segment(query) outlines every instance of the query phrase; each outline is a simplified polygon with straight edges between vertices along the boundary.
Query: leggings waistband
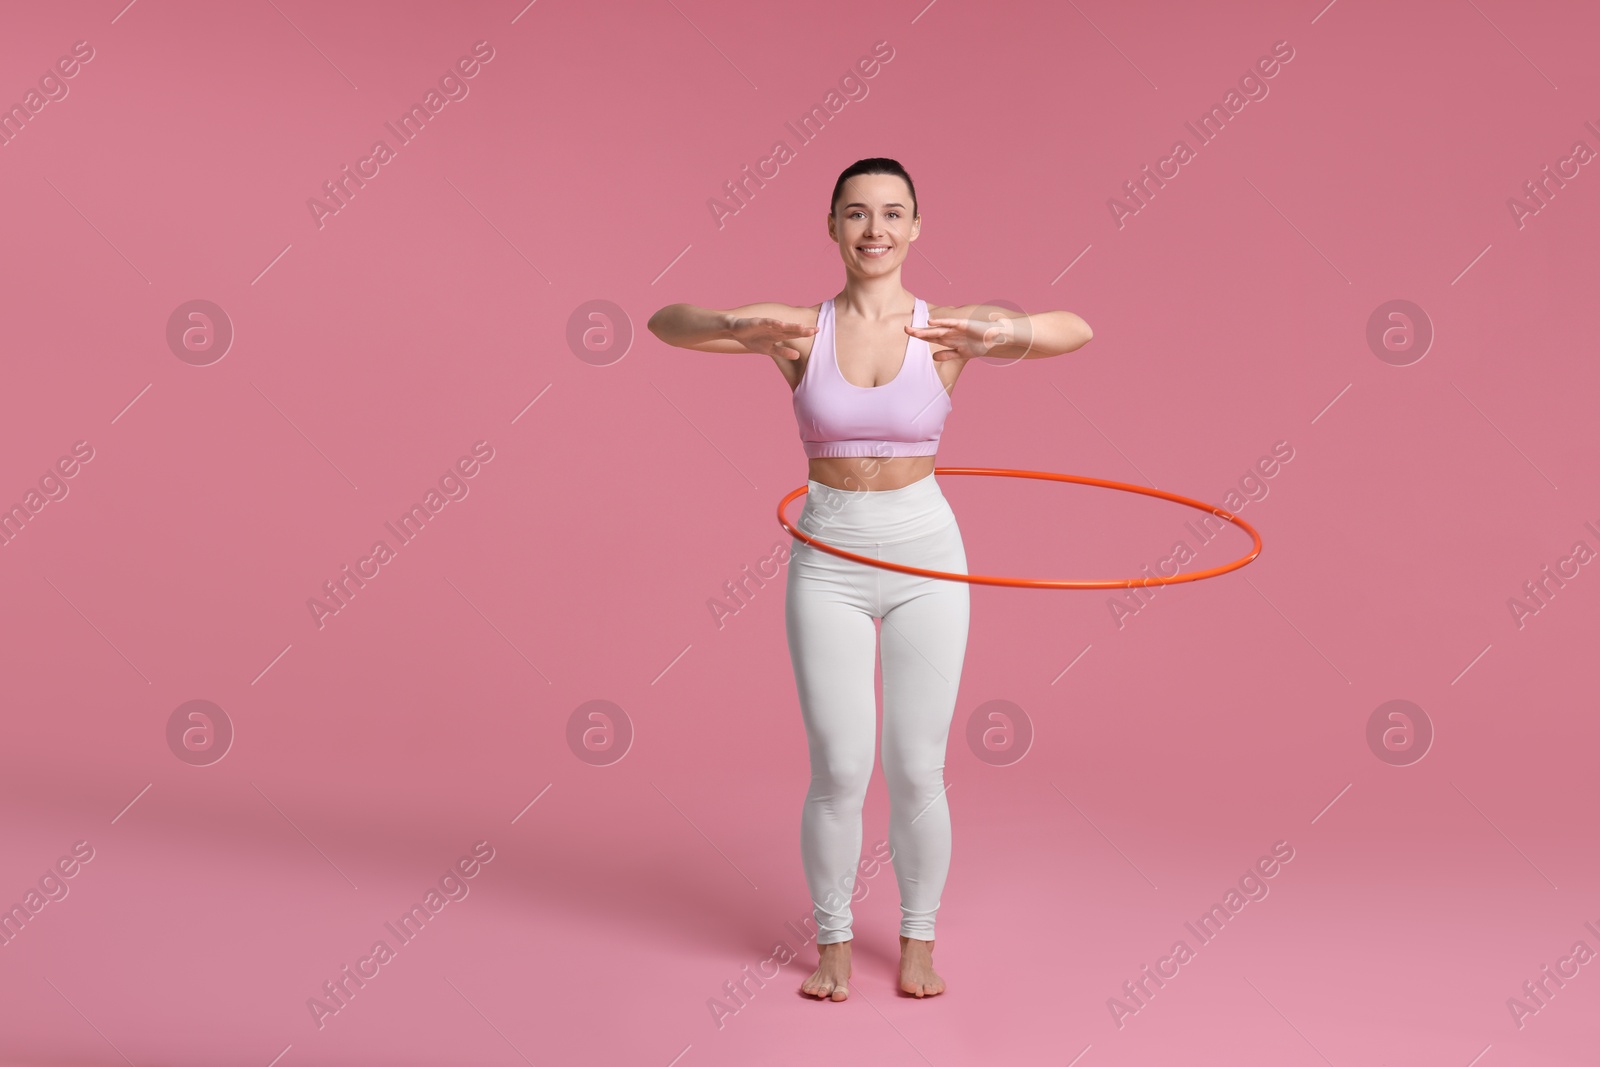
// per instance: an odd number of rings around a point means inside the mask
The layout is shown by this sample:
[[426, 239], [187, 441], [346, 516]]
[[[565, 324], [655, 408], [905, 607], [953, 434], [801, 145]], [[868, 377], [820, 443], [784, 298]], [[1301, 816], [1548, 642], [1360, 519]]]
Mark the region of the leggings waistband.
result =
[[916, 481], [894, 490], [843, 490], [809, 479], [805, 503], [795, 525], [803, 532], [827, 544], [844, 547], [899, 543], [940, 531], [955, 522], [955, 517], [933, 472]]

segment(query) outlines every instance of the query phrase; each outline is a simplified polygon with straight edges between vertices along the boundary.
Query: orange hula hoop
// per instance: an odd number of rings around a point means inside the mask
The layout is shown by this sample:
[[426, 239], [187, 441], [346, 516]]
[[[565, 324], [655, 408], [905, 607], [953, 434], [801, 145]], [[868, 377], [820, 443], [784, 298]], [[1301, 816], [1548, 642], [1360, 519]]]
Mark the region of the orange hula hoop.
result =
[[808, 492], [809, 484], [803, 485], [786, 495], [778, 504], [777, 515], [780, 525], [793, 536], [826, 552], [861, 563], [920, 576], [979, 584], [1027, 588], [1094, 589], [1145, 587], [1195, 581], [1217, 576], [1240, 568], [1254, 560], [1262, 551], [1262, 540], [1253, 526], [1222, 508], [1176, 494], [1128, 483], [1058, 473], [999, 468], [935, 467], [935, 474], [1023, 477], [1076, 483], [1139, 493], [1180, 503], [1219, 517], [1243, 529], [1253, 539], [1253, 548], [1247, 555], [1224, 565], [1188, 574], [1103, 580], [1040, 579], [962, 574], [932, 570], [874, 559], [834, 547], [802, 533], [785, 518], [786, 507], [797, 497]]

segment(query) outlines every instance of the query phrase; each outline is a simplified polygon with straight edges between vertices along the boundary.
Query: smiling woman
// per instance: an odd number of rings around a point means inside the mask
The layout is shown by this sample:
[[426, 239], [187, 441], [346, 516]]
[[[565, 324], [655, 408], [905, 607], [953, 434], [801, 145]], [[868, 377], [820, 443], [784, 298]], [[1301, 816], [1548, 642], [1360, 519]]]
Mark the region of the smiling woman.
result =
[[932, 967], [935, 922], [951, 858], [951, 823], [943, 774], [945, 751], [966, 649], [970, 613], [969, 584], [881, 567], [885, 563], [967, 575], [965, 551], [956, 518], [935, 477], [935, 457], [960, 373], [974, 355], [1031, 360], [1076, 350], [1093, 337], [1085, 321], [1070, 312], [1016, 313], [974, 304], [933, 307], [904, 288], [900, 271], [923, 224], [911, 175], [893, 158], [858, 160], [838, 175], [825, 226], [846, 270], [843, 290], [810, 306], [767, 301], [721, 311], [680, 303], [660, 308], [647, 326], [664, 343], [703, 352], [766, 354], [788, 382], [810, 476], [798, 527], [818, 542], [863, 553], [881, 565], [843, 558], [802, 541], [791, 552], [786, 587], [785, 627], [812, 768], [800, 824], [802, 860], [816, 924], [819, 965], [801, 985], [802, 992], [829, 1001], [847, 999], [853, 934], [850, 898], [829, 889], [853, 884], [862, 844], [862, 806], [873, 767], [876, 729], [875, 657], [882, 672], [882, 760], [890, 797], [890, 845], [901, 904], [899, 989], [917, 998], [943, 993], [947, 983]]

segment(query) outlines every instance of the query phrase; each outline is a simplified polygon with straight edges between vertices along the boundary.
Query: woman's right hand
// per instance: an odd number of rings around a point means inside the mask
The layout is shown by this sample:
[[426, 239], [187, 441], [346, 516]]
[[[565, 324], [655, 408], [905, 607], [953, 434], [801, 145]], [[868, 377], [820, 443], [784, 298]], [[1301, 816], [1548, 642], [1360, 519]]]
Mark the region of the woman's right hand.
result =
[[778, 319], [761, 317], [737, 317], [731, 319], [728, 326], [729, 336], [749, 351], [782, 356], [791, 360], [800, 358], [801, 352], [785, 342], [795, 338], [814, 335], [819, 327], [786, 322]]

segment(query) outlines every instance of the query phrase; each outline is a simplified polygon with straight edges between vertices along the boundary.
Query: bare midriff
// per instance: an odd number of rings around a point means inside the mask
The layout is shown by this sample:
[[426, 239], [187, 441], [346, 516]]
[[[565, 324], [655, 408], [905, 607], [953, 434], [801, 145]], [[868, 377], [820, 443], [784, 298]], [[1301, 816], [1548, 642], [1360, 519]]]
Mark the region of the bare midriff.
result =
[[925, 477], [934, 471], [936, 456], [878, 457], [871, 456], [853, 457], [821, 457], [808, 459], [809, 479], [834, 488], [849, 491], [881, 491], [902, 488]]

